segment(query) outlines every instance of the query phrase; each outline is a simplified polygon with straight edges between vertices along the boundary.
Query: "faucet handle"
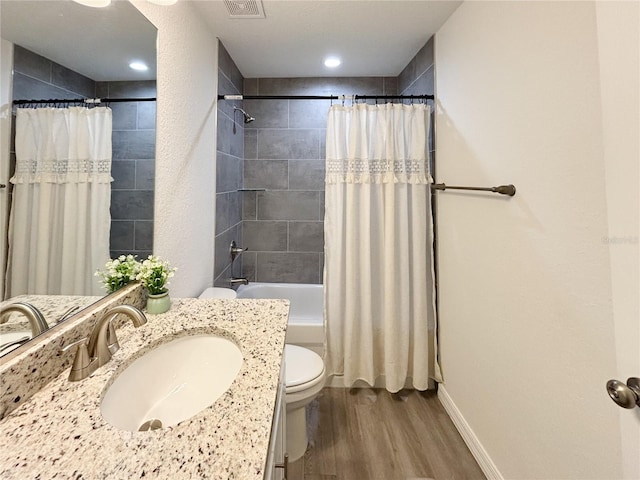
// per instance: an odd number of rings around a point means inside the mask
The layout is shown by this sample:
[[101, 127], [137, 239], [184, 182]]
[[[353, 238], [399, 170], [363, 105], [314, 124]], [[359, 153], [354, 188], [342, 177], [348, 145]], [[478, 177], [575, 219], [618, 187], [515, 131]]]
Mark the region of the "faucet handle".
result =
[[61, 348], [58, 352], [63, 353], [76, 346], [78, 347], [69, 375], [69, 381], [78, 381], [90, 375], [90, 371], [91, 359], [88, 352], [88, 338], [84, 337]]
[[113, 324], [113, 321], [115, 317], [114, 315], [109, 321], [107, 333], [107, 344], [109, 351], [113, 354], [119, 350], [120, 346], [117, 337], [115, 328]]
[[233, 240], [230, 245], [230, 246], [229, 250], [232, 263], [238, 255], [248, 250], [248, 246], [247, 248], [237, 247], [235, 240]]
[[72, 306], [65, 311], [57, 321], [57, 323], [60, 323], [67, 319], [73, 315], [75, 311], [79, 310], [81, 308], [78, 306]]
[[57, 351], [61, 354], [66, 352], [72, 348], [76, 346], [81, 346], [84, 342], [85, 346], [88, 342], [88, 337], [84, 337], [80, 339], [64, 346]]

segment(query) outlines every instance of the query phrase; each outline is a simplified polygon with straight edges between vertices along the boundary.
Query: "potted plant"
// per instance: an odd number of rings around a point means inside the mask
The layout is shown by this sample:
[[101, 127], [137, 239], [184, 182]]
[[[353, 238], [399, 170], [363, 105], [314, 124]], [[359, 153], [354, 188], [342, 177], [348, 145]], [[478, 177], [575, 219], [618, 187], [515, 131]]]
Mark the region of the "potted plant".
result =
[[171, 267], [169, 263], [157, 256], [149, 255], [149, 257], [142, 262], [136, 277], [146, 289], [148, 294], [147, 305], [147, 313], [154, 314], [164, 313], [169, 310], [170, 304], [169, 291], [167, 287], [168, 281], [174, 274], [177, 268]]
[[136, 280], [140, 270], [140, 264], [134, 255], [122, 255], [115, 259], [110, 259], [105, 265], [105, 269], [96, 271], [95, 275], [100, 277], [100, 281], [109, 293], [112, 293], [126, 285]]

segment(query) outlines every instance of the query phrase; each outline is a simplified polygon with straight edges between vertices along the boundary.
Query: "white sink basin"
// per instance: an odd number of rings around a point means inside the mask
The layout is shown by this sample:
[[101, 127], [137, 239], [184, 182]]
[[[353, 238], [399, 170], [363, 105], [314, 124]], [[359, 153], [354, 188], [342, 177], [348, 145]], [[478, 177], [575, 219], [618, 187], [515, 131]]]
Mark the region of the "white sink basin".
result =
[[[25, 330], [23, 331], [18, 331], [4, 332], [0, 333], [0, 346], [7, 345], [13, 342], [27, 338], [30, 339], [32, 336], [31, 330]], [[21, 346], [22, 342], [14, 345], [5, 347], [3, 350], [0, 350], [0, 356], [5, 355], [15, 349]]]
[[238, 347], [228, 339], [211, 335], [184, 336], [159, 346], [136, 360], [120, 374], [106, 392], [101, 403], [101, 411], [106, 421], [118, 428], [130, 431], [153, 429], [171, 426], [191, 417], [212, 404], [231, 386], [242, 364], [242, 355]]

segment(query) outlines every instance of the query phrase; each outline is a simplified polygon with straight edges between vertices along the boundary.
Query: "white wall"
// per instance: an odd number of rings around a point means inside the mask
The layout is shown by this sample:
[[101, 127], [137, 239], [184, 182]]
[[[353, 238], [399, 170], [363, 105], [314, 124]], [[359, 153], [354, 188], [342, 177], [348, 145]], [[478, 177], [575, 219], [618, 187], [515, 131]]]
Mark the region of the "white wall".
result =
[[[439, 194], [440, 352], [445, 384], [441, 394], [450, 400], [496, 468], [492, 477], [550, 479], [622, 478], [632, 467], [623, 467], [619, 410], [606, 395], [605, 382], [617, 375], [612, 278], [617, 276], [610, 261], [608, 202], [619, 170], [607, 168], [615, 140], [637, 141], [637, 123], [632, 135], [603, 137], [619, 126], [617, 106], [601, 95], [599, 51], [614, 52], [602, 41], [602, 32], [615, 28], [615, 22], [599, 22], [594, 2], [464, 2], [436, 35], [437, 135], [438, 181], [464, 185], [516, 184], [518, 192], [514, 198], [444, 192]], [[625, 186], [636, 192], [627, 197], [615, 194], [615, 208], [628, 207], [637, 218], [638, 171], [637, 164]], [[637, 58], [638, 44], [617, 46]], [[633, 234], [633, 226], [615, 231], [615, 235]], [[635, 98], [615, 98], [616, 102], [637, 102]], [[610, 94], [614, 78], [606, 79]], [[631, 87], [638, 91], [637, 73]], [[637, 242], [629, 249], [637, 256]], [[631, 294], [625, 289], [617, 288], [618, 294]], [[637, 263], [634, 295], [637, 300]]]
[[[624, 381], [631, 376], [640, 376], [640, 308], [639, 253], [638, 249], [640, 208], [639, 204], [640, 166], [640, 2], [617, 2], [614, 7], [610, 2], [598, 2], [596, 6], [601, 84], [601, 103], [603, 115], [603, 138], [605, 169], [607, 211], [609, 230], [608, 240], [612, 271], [612, 296], [615, 324], [617, 370], [611, 372], [612, 377]], [[628, 410], [619, 409], [619, 413], [623, 451], [623, 477], [629, 479], [640, 479], [640, 409]]]
[[204, 288], [212, 283], [215, 223], [215, 174], [217, 71], [217, 39], [205, 25], [190, 2], [180, 2], [171, 6], [157, 6], [145, 1], [133, 0], [133, 4], [158, 28], [157, 122], [154, 222], [154, 253], [170, 261], [178, 270], [170, 285], [171, 295], [175, 297], [197, 296]]

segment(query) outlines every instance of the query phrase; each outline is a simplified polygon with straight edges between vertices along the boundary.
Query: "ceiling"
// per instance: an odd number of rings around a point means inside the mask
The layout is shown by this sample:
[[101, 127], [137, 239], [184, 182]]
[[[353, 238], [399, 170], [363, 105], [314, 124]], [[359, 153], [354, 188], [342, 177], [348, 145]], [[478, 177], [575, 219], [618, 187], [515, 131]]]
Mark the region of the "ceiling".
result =
[[[210, 0], [193, 2], [211, 29], [220, 39], [244, 76], [248, 78], [267, 77], [364, 76], [397, 76], [419, 50], [462, 2], [457, 1], [407, 0], [288, 0], [263, 0], [265, 19], [230, 19], [228, 10], [222, 0]], [[342, 59], [342, 65], [334, 69], [328, 69], [322, 64], [326, 55], [335, 55]]]
[[[156, 28], [128, 1], [115, 1], [107, 8], [93, 8], [80, 5], [69, 0], [0, 0], [0, 33], [1, 37], [67, 67], [96, 81], [143, 80], [156, 79]], [[150, 69], [146, 72], [136, 72], [127, 67], [133, 59], [145, 61]]]
[[[388, 76], [397, 76], [419, 50], [462, 2], [458, 1], [406, 0], [263, 0], [265, 19], [231, 19], [223, 0], [202, 0], [191, 2], [211, 30], [222, 42], [245, 77]], [[143, 80], [155, 78], [156, 28], [127, 1], [115, 0], [108, 8], [89, 8], [67, 0], [1, 0], [1, 37], [11, 41], [98, 81], [115, 80]], [[134, 58], [145, 60], [151, 68], [147, 73], [133, 72], [127, 65]], [[322, 61], [327, 54], [342, 58], [342, 65], [334, 69], [325, 68]]]

